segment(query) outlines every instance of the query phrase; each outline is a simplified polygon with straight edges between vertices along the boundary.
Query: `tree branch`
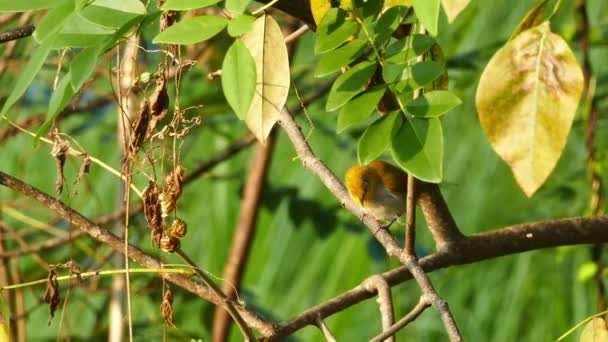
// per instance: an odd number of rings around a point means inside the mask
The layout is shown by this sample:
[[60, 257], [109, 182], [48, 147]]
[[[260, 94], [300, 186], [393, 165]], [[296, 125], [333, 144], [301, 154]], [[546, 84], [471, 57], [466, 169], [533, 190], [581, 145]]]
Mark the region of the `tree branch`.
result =
[[31, 36], [36, 28], [32, 25], [25, 25], [27, 26], [17, 27], [17, 28], [1, 32], [0, 33], [0, 44], [30, 36]]
[[[377, 301], [379, 305], [383, 332], [386, 332], [393, 325], [394, 321], [393, 305], [392, 300], [390, 287], [384, 278], [379, 275], [374, 275], [363, 281], [363, 286], [367, 288], [368, 291], [377, 293], [378, 295]], [[387, 337], [382, 341], [395, 342], [395, 338], [388, 334]]]
[[[125, 249], [123, 240], [115, 235], [97, 225], [79, 213], [67, 206], [62, 202], [39, 190], [17, 179], [0, 171], [0, 184], [20, 193], [45, 206], [67, 221], [71, 222], [75, 226], [85, 231], [91, 236], [100, 242], [108, 246], [119, 253], [124, 253]], [[224, 306], [229, 300], [225, 298], [221, 298], [208, 287], [188, 277], [178, 274], [170, 274], [166, 273], [166, 274], [159, 275], [179, 286], [216, 305]], [[263, 319], [256, 314], [230, 301], [238, 311], [240, 315], [250, 326], [264, 334], [268, 334], [275, 330], [275, 325]], [[138, 248], [132, 245], [127, 245], [128, 258], [148, 268], [163, 268], [162, 263], [142, 251]]]

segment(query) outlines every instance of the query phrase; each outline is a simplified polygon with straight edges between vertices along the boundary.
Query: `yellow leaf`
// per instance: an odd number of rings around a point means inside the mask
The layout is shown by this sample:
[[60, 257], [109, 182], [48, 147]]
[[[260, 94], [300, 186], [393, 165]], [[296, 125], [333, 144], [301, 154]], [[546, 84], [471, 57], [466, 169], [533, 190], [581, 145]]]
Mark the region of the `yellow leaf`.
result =
[[489, 62], [482, 74], [477, 90], [476, 103], [481, 125], [495, 151], [510, 167], [518, 184], [529, 198], [545, 181], [554, 168], [564, 148], [583, 88], [583, 73], [567, 43], [559, 36], [550, 32], [549, 23], [546, 22], [520, 34], [496, 52]]
[[605, 320], [599, 317], [591, 320], [585, 327], [580, 337], [579, 342], [601, 342], [608, 341], [608, 331]]
[[[310, 6], [312, 14], [316, 24], [319, 24], [326, 12], [332, 8], [331, 4], [331, 0], [310, 0]], [[349, 11], [353, 10], [352, 0], [342, 0], [340, 3], [340, 8]]]
[[442, 5], [446, 14], [449, 23], [452, 23], [457, 16], [465, 9], [470, 2], [470, 0], [442, 0]]
[[263, 15], [255, 21], [253, 30], [242, 37], [242, 41], [249, 50], [256, 63], [256, 90], [250, 107], [245, 118], [247, 126], [260, 142], [264, 144], [272, 128], [278, 119], [280, 113], [286, 101], [290, 85], [290, 71], [287, 50], [280, 27], [270, 15]]

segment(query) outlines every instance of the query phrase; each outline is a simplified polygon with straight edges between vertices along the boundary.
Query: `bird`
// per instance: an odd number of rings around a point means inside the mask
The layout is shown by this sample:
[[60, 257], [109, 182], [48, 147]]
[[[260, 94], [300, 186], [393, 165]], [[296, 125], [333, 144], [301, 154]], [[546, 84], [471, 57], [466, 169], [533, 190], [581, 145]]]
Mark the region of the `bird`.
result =
[[349, 168], [345, 175], [346, 186], [350, 196], [356, 204], [362, 207], [365, 213], [369, 214], [379, 221], [385, 223], [389, 222], [385, 227], [389, 226], [397, 220], [401, 218], [405, 211], [407, 192], [407, 173], [387, 162], [379, 160], [375, 160], [366, 165], [355, 165]]

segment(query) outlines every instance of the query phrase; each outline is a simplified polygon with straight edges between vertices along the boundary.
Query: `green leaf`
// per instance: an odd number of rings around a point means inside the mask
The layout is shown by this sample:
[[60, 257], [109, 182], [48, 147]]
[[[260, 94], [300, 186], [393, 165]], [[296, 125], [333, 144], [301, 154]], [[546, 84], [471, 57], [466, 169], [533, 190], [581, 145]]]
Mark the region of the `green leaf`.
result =
[[390, 147], [392, 135], [397, 131], [402, 124], [403, 120], [403, 116], [401, 112], [397, 111], [393, 111], [378, 119], [367, 128], [359, 140], [357, 147], [357, 155], [359, 164], [365, 165], [376, 159]]
[[160, 32], [153, 40], [154, 43], [177, 44], [192, 44], [206, 40], [216, 35], [226, 27], [228, 23], [228, 20], [219, 16], [199, 16], [189, 19], [183, 20], [171, 26], [164, 31]]
[[221, 0], [169, 0], [160, 8], [164, 11], [171, 10], [179, 11], [188, 10], [207, 7], [216, 4]]
[[385, 63], [402, 64], [407, 63], [416, 57], [424, 53], [428, 52], [435, 43], [435, 41], [431, 36], [416, 34], [411, 39], [411, 44], [408, 39], [404, 38], [389, 45], [386, 49], [386, 56]]
[[79, 11], [80, 15], [93, 23], [110, 28], [120, 28], [135, 17], [146, 14], [146, 9], [140, 1], [136, 0], [120, 1], [121, 6], [117, 6], [116, 1], [105, 1], [97, 0]]
[[366, 85], [373, 75], [376, 69], [376, 61], [365, 61], [354, 66], [336, 79], [329, 93], [326, 106], [326, 111], [333, 111], [341, 107], [352, 98], [364, 90]]
[[37, 42], [42, 43], [48, 38], [52, 36], [61, 30], [65, 21], [66, 21], [75, 10], [75, 4], [74, 0], [63, 0], [60, 4], [49, 11], [37, 25], [33, 35]]
[[440, 0], [412, 0], [412, 2], [416, 16], [425, 27], [431, 34], [431, 35], [436, 36], [438, 32], [438, 21], [440, 9]]
[[343, 107], [338, 115], [337, 132], [339, 133], [348, 127], [359, 122], [363, 121], [373, 112], [386, 90], [386, 86], [377, 86], [356, 97], [350, 101]]
[[227, 101], [240, 119], [244, 120], [253, 98], [256, 87], [256, 68], [255, 61], [246, 46], [241, 40], [237, 39], [230, 47], [225, 56], [222, 66], [222, 74], [221, 78], [222, 88]]
[[93, 47], [84, 49], [75, 56], [71, 61], [69, 69], [71, 77], [71, 86], [76, 93], [93, 72], [97, 63], [98, 57], [100, 52], [98, 47]]
[[487, 65], [483, 72], [477, 89], [476, 104], [481, 126], [495, 151], [510, 167], [520, 187], [530, 198], [546, 180], [553, 170], [566, 144], [568, 135], [583, 91], [583, 73], [566, 41], [550, 31], [549, 22], [545, 23], [523, 32], [496, 52]]
[[315, 69], [314, 76], [317, 77], [323, 77], [339, 70], [343, 67], [355, 61], [358, 57], [362, 55], [367, 45], [367, 42], [359, 39], [356, 39], [329, 53], [322, 55]]
[[45, 45], [38, 46], [30, 57], [29, 61], [20, 73], [11, 92], [3, 106], [1, 114], [5, 115], [10, 109], [23, 95], [43, 65], [49, 54], [50, 50], [49, 44], [43, 44]]
[[71, 81], [72, 77], [68, 71], [57, 85], [57, 87], [54, 91], [49, 102], [47, 118], [46, 120], [36, 133], [35, 142], [37, 142], [41, 136], [45, 135], [52, 123], [69, 102], [75, 93], [71, 85]]
[[131, 30], [142, 22], [147, 19], [152, 19], [159, 15], [162, 12], [158, 11], [154, 13], [148, 15], [144, 15], [138, 16], [134, 18], [127, 22], [123, 25], [112, 35], [105, 40], [100, 46], [102, 46], [99, 51], [104, 52], [115, 46], [119, 42], [126, 37]]
[[315, 47], [315, 54], [319, 55], [333, 50], [349, 39], [349, 38], [357, 33], [359, 29], [359, 25], [355, 22], [347, 19], [347, 12], [338, 8], [331, 8], [325, 15], [317, 28]]
[[[443, 67], [438, 63], [434, 61], [423, 61], [410, 66], [402, 64], [385, 64], [383, 71], [383, 78], [387, 83], [391, 83], [400, 82], [400, 86], [395, 89], [399, 92], [406, 91], [412, 91], [420, 88], [430, 83], [439, 77], [444, 71]], [[406, 80], [406, 82], [401, 82], [399, 81]]]
[[404, 18], [407, 13], [407, 8], [403, 6], [393, 6], [383, 13], [377, 21], [375, 25], [375, 35], [374, 40], [376, 44], [380, 45], [385, 43], [391, 36], [391, 35], [397, 28]]
[[67, 19], [64, 24], [62, 30], [55, 35], [53, 40], [52, 47], [57, 49], [67, 47], [83, 47], [98, 46], [103, 41], [112, 35], [115, 31], [115, 29], [105, 27], [90, 21], [81, 16], [76, 13], [72, 13]]
[[393, 158], [398, 165], [409, 173], [422, 180], [433, 183], [439, 183], [442, 179], [443, 155], [443, 135], [440, 118], [430, 118], [428, 119], [410, 119], [406, 121], [392, 138], [391, 149]]
[[225, 8], [230, 11], [234, 13], [243, 13], [251, 1], [252, 0], [226, 0], [225, 3]]
[[425, 93], [425, 94], [414, 99], [407, 104], [406, 110], [414, 115], [422, 117], [435, 117], [443, 115], [453, 108], [461, 104], [462, 102], [456, 95], [449, 91], [443, 90], [438, 90]]
[[32, 10], [36, 10], [52, 8], [63, 1], [61, 0], [0, 0], [0, 12], [23, 12]]
[[242, 14], [237, 17], [231, 20], [230, 21], [227, 27], [227, 31], [230, 36], [236, 37], [251, 31], [252, 30], [255, 19], [254, 17], [246, 14]]
[[281, 29], [276, 21], [269, 15], [262, 15], [255, 21], [253, 30], [242, 37], [243, 42], [248, 48], [256, 63], [256, 89], [253, 100], [246, 116], [245, 123], [249, 129], [261, 143], [265, 144], [267, 138], [278, 119], [287, 99], [290, 86], [290, 75], [289, 60], [287, 49]]

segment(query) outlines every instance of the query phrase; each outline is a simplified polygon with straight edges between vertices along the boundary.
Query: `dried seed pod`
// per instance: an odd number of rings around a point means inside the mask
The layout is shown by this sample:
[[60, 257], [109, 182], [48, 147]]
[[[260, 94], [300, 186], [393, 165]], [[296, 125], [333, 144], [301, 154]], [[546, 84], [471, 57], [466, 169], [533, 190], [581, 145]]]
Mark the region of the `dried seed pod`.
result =
[[47, 279], [47, 285], [46, 292], [44, 296], [44, 301], [49, 304], [50, 316], [48, 323], [49, 326], [53, 318], [56, 310], [61, 301], [59, 294], [59, 286], [56, 272], [54, 266], [50, 266], [49, 273]]
[[161, 205], [159, 201], [159, 193], [158, 189], [156, 185], [153, 181], [149, 181], [149, 185], [145, 190], [143, 194], [143, 205], [145, 217], [148, 225], [152, 230], [158, 230], [162, 229], [162, 221]]
[[165, 235], [160, 239], [160, 249], [165, 252], [172, 253], [174, 253], [180, 246], [180, 240], [174, 237]]
[[181, 165], [177, 165], [173, 171], [165, 178], [165, 192], [169, 193], [173, 198], [176, 202], [180, 197], [182, 193], [182, 185], [184, 177], [185, 169]]
[[170, 236], [176, 238], [181, 239], [186, 235], [187, 231], [187, 223], [178, 218], [177, 218], [172, 222], [171, 227]]
[[158, 200], [160, 201], [161, 213], [161, 217], [167, 217], [171, 211], [175, 209], [176, 204], [175, 200], [171, 194], [167, 192], [163, 192], [158, 195]]

